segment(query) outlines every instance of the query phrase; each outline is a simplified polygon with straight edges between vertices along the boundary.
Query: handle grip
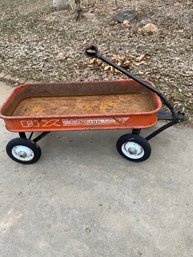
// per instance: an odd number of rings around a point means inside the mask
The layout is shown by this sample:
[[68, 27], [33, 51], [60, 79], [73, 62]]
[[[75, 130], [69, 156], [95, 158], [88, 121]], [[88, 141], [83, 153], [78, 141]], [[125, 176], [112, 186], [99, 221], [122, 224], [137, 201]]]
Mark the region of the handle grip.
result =
[[99, 57], [99, 52], [97, 47], [93, 45], [89, 46], [85, 49], [85, 51], [84, 52], [86, 56], [93, 58], [95, 58]]

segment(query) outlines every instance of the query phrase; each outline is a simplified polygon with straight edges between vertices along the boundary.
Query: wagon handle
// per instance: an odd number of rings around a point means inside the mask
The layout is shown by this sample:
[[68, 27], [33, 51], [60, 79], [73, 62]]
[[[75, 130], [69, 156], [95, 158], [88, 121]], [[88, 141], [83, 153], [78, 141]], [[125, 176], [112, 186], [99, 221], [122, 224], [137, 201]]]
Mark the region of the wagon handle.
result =
[[139, 83], [150, 90], [157, 94], [163, 102], [169, 109], [171, 112], [173, 117], [178, 119], [178, 114], [174, 108], [161, 92], [157, 89], [145, 81], [137, 77], [123, 68], [114, 63], [105, 57], [100, 54], [97, 47], [93, 45], [87, 47], [84, 52], [86, 56], [93, 58], [97, 58], [101, 60], [109, 65], [113, 67], [121, 72]]
[[85, 52], [85, 55], [92, 58], [97, 58], [98, 57], [99, 59], [99, 52], [97, 47], [93, 45], [92, 45], [88, 47], [87, 47], [84, 52]]

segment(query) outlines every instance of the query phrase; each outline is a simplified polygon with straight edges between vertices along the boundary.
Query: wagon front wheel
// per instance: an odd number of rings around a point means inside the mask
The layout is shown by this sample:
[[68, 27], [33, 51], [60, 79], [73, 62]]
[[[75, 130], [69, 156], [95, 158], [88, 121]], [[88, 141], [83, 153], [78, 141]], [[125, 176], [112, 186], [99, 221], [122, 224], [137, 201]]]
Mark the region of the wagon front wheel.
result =
[[41, 150], [39, 146], [37, 144], [30, 140], [25, 138], [17, 138], [13, 139], [8, 143], [6, 147], [6, 151], [9, 157], [13, 160], [19, 163], [26, 164], [32, 164], [36, 162], [40, 159], [41, 154]]
[[137, 162], [145, 161], [146, 160], [150, 157], [151, 153], [151, 146], [147, 140], [142, 137], [138, 135], [130, 134], [125, 134], [118, 139], [116, 146], [119, 153], [126, 159], [130, 161]]

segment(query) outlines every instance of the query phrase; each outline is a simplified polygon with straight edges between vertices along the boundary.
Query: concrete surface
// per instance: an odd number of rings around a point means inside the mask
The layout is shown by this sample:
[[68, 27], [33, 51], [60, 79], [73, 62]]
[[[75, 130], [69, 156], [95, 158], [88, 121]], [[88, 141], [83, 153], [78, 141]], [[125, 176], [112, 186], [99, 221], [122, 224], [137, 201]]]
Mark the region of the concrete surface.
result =
[[[115, 145], [117, 138], [126, 131], [55, 133], [51, 134], [40, 142], [43, 152], [41, 160], [36, 164], [29, 166], [24, 166], [16, 163], [9, 159], [5, 152], [6, 143], [16, 135], [5, 130], [3, 121], [1, 119], [0, 127], [0, 257], [7, 257], [136, 257], [140, 256], [151, 257], [193, 257], [193, 130], [189, 128], [172, 128], [166, 131], [151, 141], [153, 151], [150, 159], [146, 162], [137, 164], [126, 161], [116, 152]], [[10, 92], [10, 88], [0, 83], [0, 104]], [[144, 135], [150, 131], [143, 131]]]

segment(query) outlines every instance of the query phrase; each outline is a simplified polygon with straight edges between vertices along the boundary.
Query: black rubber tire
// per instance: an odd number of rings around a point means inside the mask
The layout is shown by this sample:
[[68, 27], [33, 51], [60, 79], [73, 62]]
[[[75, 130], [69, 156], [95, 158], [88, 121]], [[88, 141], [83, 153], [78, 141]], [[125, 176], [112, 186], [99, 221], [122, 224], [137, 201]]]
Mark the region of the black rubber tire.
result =
[[[36, 162], [40, 159], [41, 155], [41, 148], [34, 142], [28, 139], [24, 138], [15, 138], [8, 142], [7, 146], [6, 147], [6, 151], [9, 157], [13, 160], [19, 163], [24, 164], [32, 164]], [[26, 146], [32, 150], [34, 154], [34, 158], [31, 160], [27, 161], [23, 161], [18, 159], [13, 155], [12, 150], [15, 146], [19, 146], [18, 145]]]
[[[119, 153], [122, 156], [126, 159], [130, 161], [137, 162], [141, 162], [146, 160], [150, 157], [151, 153], [151, 146], [147, 140], [142, 137], [138, 135], [132, 134], [126, 134], [122, 136], [118, 139], [116, 146]], [[136, 159], [128, 157], [130, 156], [125, 155], [123, 151], [122, 152], [122, 147], [124, 143], [130, 142], [128, 141], [133, 142], [138, 144], [143, 148], [144, 152], [144, 155], [140, 158]]]

